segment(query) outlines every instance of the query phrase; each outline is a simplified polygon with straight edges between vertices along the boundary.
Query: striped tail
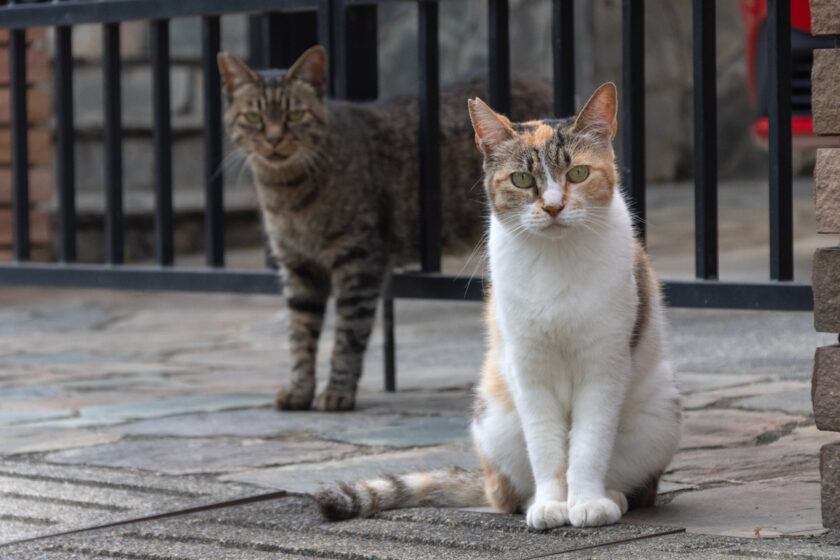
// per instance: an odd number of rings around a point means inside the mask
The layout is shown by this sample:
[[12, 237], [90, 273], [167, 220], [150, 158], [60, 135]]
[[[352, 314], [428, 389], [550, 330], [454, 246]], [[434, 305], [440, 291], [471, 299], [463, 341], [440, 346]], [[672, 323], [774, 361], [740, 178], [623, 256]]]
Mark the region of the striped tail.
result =
[[468, 471], [455, 466], [444, 469], [417, 472], [400, 475], [386, 475], [377, 479], [359, 481], [355, 483], [338, 483], [327, 487], [316, 494], [315, 500], [322, 514], [328, 519], [334, 521], [358, 517], [367, 517], [379, 511], [408, 507], [476, 506], [487, 505], [483, 483], [483, 475], [478, 471]]

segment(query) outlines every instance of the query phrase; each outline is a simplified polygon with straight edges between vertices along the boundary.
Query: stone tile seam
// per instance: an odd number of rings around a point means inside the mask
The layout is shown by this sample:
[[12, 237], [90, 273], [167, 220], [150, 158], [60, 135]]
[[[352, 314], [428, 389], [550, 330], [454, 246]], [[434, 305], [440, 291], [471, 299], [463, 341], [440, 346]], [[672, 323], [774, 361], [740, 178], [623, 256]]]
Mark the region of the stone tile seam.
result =
[[76, 507], [87, 509], [116, 512], [129, 512], [130, 508], [108, 504], [104, 504], [96, 502], [82, 501], [55, 497], [43, 496], [13, 492], [0, 491], [0, 496], [7, 498], [35, 502]]
[[179, 497], [197, 498], [208, 496], [206, 494], [170, 489], [149, 487], [119, 483], [81, 479], [69, 479], [60, 477], [45, 475], [34, 475], [23, 473], [19, 473], [0, 470], [0, 478], [15, 478], [48, 482], [54, 482], [65, 484], [98, 488], [105, 488], [149, 494], [174, 496]]

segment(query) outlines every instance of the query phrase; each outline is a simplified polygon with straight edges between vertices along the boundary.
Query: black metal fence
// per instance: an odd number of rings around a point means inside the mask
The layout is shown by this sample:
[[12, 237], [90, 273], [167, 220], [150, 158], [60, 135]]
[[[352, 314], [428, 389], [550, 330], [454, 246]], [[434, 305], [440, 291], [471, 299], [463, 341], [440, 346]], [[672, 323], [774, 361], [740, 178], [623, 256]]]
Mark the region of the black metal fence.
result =
[[[420, 145], [422, 242], [421, 271], [394, 275], [386, 300], [385, 315], [393, 317], [392, 298], [482, 299], [482, 283], [440, 274], [440, 205], [438, 0], [67, 0], [44, 3], [23, 0], [0, 6], [0, 28], [10, 29], [11, 122], [14, 207], [14, 262], [0, 265], [0, 284], [278, 293], [281, 288], [275, 272], [225, 270], [222, 175], [217, 172], [222, 160], [221, 95], [215, 59], [220, 46], [220, 15], [251, 12], [251, 56], [259, 66], [287, 66], [305, 48], [317, 42], [325, 45], [330, 56], [330, 93], [335, 98], [369, 99], [377, 96], [377, 5], [385, 2], [410, 1], [418, 6]], [[671, 306], [801, 310], [812, 309], [811, 286], [792, 283], [793, 269], [791, 151], [790, 0], [768, 0], [770, 123], [769, 145], [771, 257], [768, 282], [739, 283], [718, 281], [715, 31], [715, 1], [693, 0], [694, 50], [695, 199], [696, 281], [665, 281], [666, 299]], [[199, 269], [174, 267], [170, 101], [169, 20], [175, 17], [201, 16], [204, 84], [206, 222], [205, 235], [206, 267]], [[120, 21], [148, 19], [150, 28], [154, 110], [156, 266], [124, 265], [120, 80]], [[103, 26], [103, 71], [105, 139], [106, 262], [100, 265], [76, 263], [74, 144], [71, 35], [74, 24], [97, 23]], [[59, 263], [30, 262], [26, 89], [25, 28], [54, 26], [54, 80], [59, 242]], [[623, 75], [622, 80], [623, 179], [641, 237], [645, 236], [644, 0], [622, 0]], [[566, 116], [575, 110], [573, 0], [551, 0], [556, 114]], [[506, 113], [510, 102], [509, 0], [462, 0], [488, 3], [490, 100], [495, 109]]]

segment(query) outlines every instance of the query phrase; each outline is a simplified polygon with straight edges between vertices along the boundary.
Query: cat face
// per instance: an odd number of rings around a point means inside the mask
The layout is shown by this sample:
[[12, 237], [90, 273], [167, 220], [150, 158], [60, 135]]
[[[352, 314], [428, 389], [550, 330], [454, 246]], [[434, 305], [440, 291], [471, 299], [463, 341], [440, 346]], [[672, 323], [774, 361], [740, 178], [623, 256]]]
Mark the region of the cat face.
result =
[[225, 122], [228, 133], [233, 142], [249, 156], [257, 157], [260, 162], [272, 167], [281, 167], [297, 160], [308, 161], [315, 152], [325, 133], [325, 117], [324, 94], [326, 82], [326, 53], [323, 47], [315, 46], [306, 51], [288, 71], [277, 70], [253, 71], [240, 59], [226, 52], [219, 52], [218, 61], [224, 94], [227, 100]]
[[585, 228], [596, 230], [613, 198], [617, 181], [612, 140], [615, 136], [617, 104], [615, 85], [607, 83], [598, 88], [578, 115], [573, 118], [512, 123], [504, 116], [496, 113], [478, 98], [469, 101], [469, 109], [476, 135], [476, 143], [484, 155], [485, 186], [492, 211], [504, 226], [515, 232], [524, 231], [537, 235], [556, 238], [576, 229]]

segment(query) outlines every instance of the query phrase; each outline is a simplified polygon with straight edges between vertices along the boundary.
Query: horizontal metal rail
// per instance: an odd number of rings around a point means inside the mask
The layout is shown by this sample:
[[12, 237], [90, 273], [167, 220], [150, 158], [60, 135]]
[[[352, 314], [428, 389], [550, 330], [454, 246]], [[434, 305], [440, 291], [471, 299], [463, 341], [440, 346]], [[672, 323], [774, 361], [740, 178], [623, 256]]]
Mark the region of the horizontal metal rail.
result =
[[[22, 263], [0, 265], [0, 285], [19, 285], [143, 290], [157, 291], [161, 290], [203, 292], [233, 292], [251, 294], [282, 294], [282, 286], [278, 275], [271, 271], [242, 271], [201, 268], [190, 269], [184, 268], [127, 265], [110, 267], [98, 265], [72, 264], [66, 265]], [[813, 293], [810, 285], [783, 282], [665, 281], [662, 286], [667, 305], [674, 307], [691, 307], [809, 311], [813, 309]], [[402, 299], [426, 299], [480, 301], [484, 298], [486, 280], [480, 277], [472, 278], [439, 274], [407, 272], [393, 275], [387, 296]]]

